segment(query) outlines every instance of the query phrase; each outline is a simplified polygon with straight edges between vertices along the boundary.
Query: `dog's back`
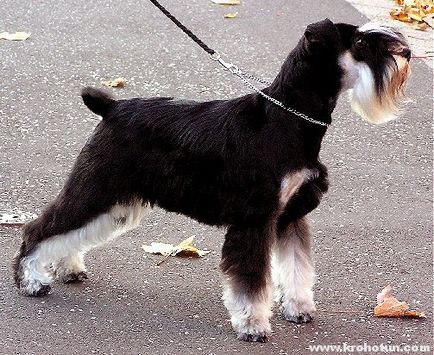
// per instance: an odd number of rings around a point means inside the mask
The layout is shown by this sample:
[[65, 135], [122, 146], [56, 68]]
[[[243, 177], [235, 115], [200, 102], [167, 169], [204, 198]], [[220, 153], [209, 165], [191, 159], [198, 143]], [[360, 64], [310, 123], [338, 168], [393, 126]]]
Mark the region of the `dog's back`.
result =
[[[82, 160], [89, 164], [88, 160], [97, 159], [95, 165], [108, 164], [113, 176], [103, 182], [110, 185], [111, 194], [123, 200], [138, 197], [152, 205], [156, 204], [168, 210], [185, 214], [211, 225], [227, 225], [240, 222], [245, 223], [271, 212], [280, 180], [270, 181], [269, 170], [273, 159], [264, 160], [261, 156], [266, 148], [265, 127], [267, 123], [261, 115], [262, 108], [258, 103], [255, 94], [232, 100], [219, 100], [206, 102], [176, 101], [169, 98], [136, 99], [115, 101], [102, 91], [86, 88], [83, 92], [83, 100], [92, 111], [103, 116], [103, 120], [99, 125], [78, 159], [76, 166]], [[263, 201], [262, 208], [257, 207], [257, 200]], [[119, 181], [128, 181], [128, 185], [120, 186]], [[86, 154], [91, 147], [93, 154]]]

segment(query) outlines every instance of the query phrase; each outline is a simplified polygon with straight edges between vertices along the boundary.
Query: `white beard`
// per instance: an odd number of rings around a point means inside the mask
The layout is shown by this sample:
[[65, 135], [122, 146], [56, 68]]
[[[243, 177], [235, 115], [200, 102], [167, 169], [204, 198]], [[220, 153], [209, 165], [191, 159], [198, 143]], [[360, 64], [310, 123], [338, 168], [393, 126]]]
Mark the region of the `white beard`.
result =
[[387, 122], [397, 118], [399, 111], [397, 107], [397, 100], [402, 96], [401, 88], [402, 80], [400, 81], [398, 77], [407, 78], [409, 73], [409, 68], [407, 62], [404, 58], [394, 56], [396, 63], [392, 61], [383, 77], [383, 88], [381, 93], [377, 93], [375, 85], [375, 80], [371, 68], [364, 62], [356, 62], [348, 50], [341, 56], [340, 61], [341, 66], [344, 71], [344, 75], [342, 85], [344, 90], [349, 90], [349, 97], [352, 109], [363, 118], [374, 124], [379, 124]]
[[372, 123], [377, 124], [388, 122], [396, 118], [398, 112], [393, 99], [385, 96], [379, 97], [376, 91], [374, 77], [372, 72], [368, 65], [362, 62], [357, 63], [358, 77], [353, 88], [349, 90], [349, 97], [352, 109], [363, 118]]

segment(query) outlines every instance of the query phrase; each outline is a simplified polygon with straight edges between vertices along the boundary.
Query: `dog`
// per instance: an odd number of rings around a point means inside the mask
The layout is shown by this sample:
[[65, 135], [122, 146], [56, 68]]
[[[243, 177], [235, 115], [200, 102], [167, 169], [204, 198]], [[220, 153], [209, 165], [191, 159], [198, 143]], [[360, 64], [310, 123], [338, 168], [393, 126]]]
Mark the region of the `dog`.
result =
[[154, 206], [185, 215], [205, 224], [227, 227], [222, 253], [221, 269], [224, 275], [224, 301], [238, 338], [247, 341], [265, 342], [271, 331], [270, 322], [273, 288], [277, 293], [284, 317], [293, 323], [310, 322], [315, 308], [312, 289], [315, 277], [311, 253], [311, 235], [306, 215], [317, 207], [329, 184], [326, 167], [319, 161], [319, 151], [339, 95], [348, 90], [353, 110], [375, 125], [397, 117], [397, 107], [410, 72], [410, 49], [403, 35], [391, 29], [371, 24], [359, 27], [349, 24], [335, 23], [327, 19], [308, 26], [296, 47], [291, 51], [272, 84], [264, 89], [264, 93], [324, 124], [316, 124], [284, 110], [258, 93], [253, 93], [233, 99], [202, 102], [176, 100], [171, 98], [116, 100], [105, 92], [87, 87], [81, 92], [85, 105], [103, 118], [80, 153], [62, 190], [40, 216], [23, 227], [23, 241], [13, 263], [15, 283], [22, 295], [41, 296], [48, 294], [55, 278], [65, 283], [81, 281], [87, 278], [83, 257], [86, 252], [138, 225], [146, 211]]

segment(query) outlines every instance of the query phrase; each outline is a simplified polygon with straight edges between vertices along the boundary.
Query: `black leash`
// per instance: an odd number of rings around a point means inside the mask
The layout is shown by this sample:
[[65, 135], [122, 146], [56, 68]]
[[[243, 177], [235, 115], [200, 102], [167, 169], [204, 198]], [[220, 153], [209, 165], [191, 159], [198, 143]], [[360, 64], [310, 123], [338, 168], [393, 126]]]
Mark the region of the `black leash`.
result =
[[186, 27], [176, 18], [163, 6], [156, 0], [150, 0], [151, 4], [152, 3], [159, 9], [186, 34], [195, 42], [205, 51], [212, 56], [216, 53], [216, 51], [210, 48], [193, 33]]
[[249, 80], [254, 80], [267, 85], [272, 84], [265, 80], [259, 78], [251, 74], [246, 73], [239, 69], [236, 65], [226, 62], [221, 58], [219, 53], [209, 47], [186, 27], [163, 6], [156, 0], [150, 0], [150, 2], [156, 6], [160, 10], [186, 34], [205, 51], [209, 54], [212, 59], [219, 62], [222, 66], [241, 79], [244, 83], [247, 86], [254, 90], [263, 97], [276, 105], [289, 112], [307, 121], [320, 126], [328, 127], [330, 124], [316, 120], [307, 115], [296, 110], [290, 107], [285, 106], [283, 103], [268, 95], [251, 83]]
[[173, 15], [162, 5], [156, 0], [150, 0], [150, 2], [156, 6], [165, 15], [173, 22], [186, 34], [206, 52], [210, 55], [213, 60], [217, 61], [232, 73], [236, 75], [240, 75], [247, 79], [254, 80], [263, 84], [270, 85], [271, 82], [264, 80], [253, 75], [242, 71], [236, 66], [230, 63], [225, 62], [220, 56], [218, 52], [212, 49], [208, 46], [201, 40], [190, 30], [185, 26]]

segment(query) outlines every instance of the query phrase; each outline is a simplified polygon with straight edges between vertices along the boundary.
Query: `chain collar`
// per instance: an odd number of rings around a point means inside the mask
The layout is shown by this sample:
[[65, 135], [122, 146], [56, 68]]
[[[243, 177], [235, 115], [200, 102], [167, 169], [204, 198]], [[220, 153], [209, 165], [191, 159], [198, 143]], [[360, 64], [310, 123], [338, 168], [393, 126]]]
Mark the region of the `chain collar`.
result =
[[317, 120], [309, 116], [290, 107], [285, 106], [283, 103], [272, 97], [266, 94], [249, 81], [250, 80], [259, 82], [266, 85], [270, 85], [271, 82], [264, 80], [253, 75], [248, 73], [244, 72], [235, 65], [234, 64], [225, 62], [221, 57], [219, 53], [215, 52], [214, 54], [210, 55], [211, 59], [218, 62], [226, 69], [234, 75], [241, 79], [246, 86], [252, 89], [269, 101], [287, 111], [311, 123], [326, 127], [330, 127], [330, 124]]

